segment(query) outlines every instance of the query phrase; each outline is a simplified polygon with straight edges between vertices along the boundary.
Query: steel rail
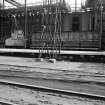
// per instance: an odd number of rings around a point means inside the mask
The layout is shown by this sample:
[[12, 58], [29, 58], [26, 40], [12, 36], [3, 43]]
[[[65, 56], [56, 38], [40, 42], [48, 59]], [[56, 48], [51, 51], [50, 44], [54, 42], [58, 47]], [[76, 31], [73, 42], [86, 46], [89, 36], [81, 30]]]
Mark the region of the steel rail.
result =
[[[47, 77], [49, 78], [43, 76], [47, 73], [40, 74], [42, 75], [38, 76], [34, 77], [36, 76], [30, 76], [30, 74], [28, 76], [27, 74], [25, 75], [24, 73], [42, 73], [40, 72], [32, 72], [34, 71], [29, 72], [25, 71], [27, 72], [23, 71], [21, 71], [22, 74], [24, 74], [22, 75], [17, 74], [15, 75], [16, 74], [13, 75], [9, 74], [11, 75], [6, 74], [2, 74], [0, 73], [0, 77], [14, 77], [12, 78], [16, 77], [21, 78], [36, 79], [38, 79], [42, 80], [40, 79], [45, 80], [52, 80], [62, 82], [71, 83], [69, 82], [82, 83], [88, 83], [101, 84], [105, 85], [105, 82], [104, 81], [92, 80], [81, 80], [83, 79], [79, 80], [75, 79], [77, 80], [70, 78], [63, 79], [61, 78], [53, 78]], [[105, 75], [101, 75], [103, 76], [99, 75], [94, 76], [96, 75], [91, 75], [81, 74], [83, 75], [79, 74], [74, 74], [76, 73], [72, 74], [69, 74], [69, 76], [75, 75], [73, 76], [77, 75], [75, 76], [83, 76], [96, 77], [101, 77], [99, 78], [104, 77], [105, 77]], [[4, 73], [8, 72], [8, 70], [1, 70], [0, 71], [1, 72], [5, 71], [4, 72]], [[10, 71], [10, 72], [14, 73], [13, 72], [15, 73], [20, 72], [20, 71]], [[60, 77], [63, 75], [58, 75], [56, 76]], [[25, 76], [23, 78], [23, 75]]]
[[[30, 68], [34, 69], [32, 68], [37, 69], [42, 69], [43, 71], [43, 69], [52, 71], [55, 70], [53, 71], [57, 70], [61, 72], [66, 71], [64, 68], [63, 70], [50, 68], [38, 67], [32, 67], [26, 66], [12, 65], [4, 64], [0, 64], [1, 67], [1, 65], [6, 66], [12, 66], [13, 68], [13, 70], [7, 69], [9, 70], [0, 70], [0, 76], [6, 77], [4, 76], [11, 77], [20, 77], [21, 79], [22, 75], [18, 75], [18, 74], [15, 75], [1, 74], [1, 72], [5, 72], [4, 73], [8, 71], [10, 71], [10, 74], [12, 72], [16, 73], [15, 72], [17, 73], [18, 72], [24, 73], [41, 73], [45, 74], [47, 74], [40, 71], [40, 72], [39, 71], [35, 71], [31, 70], [31, 71], [26, 70], [22, 70], [22, 68], [21, 67], [26, 68], [24, 67], [28, 68], [32, 69]], [[95, 80], [96, 81], [92, 80], [73, 80], [68, 78], [65, 80], [64, 78], [64, 80], [60, 78], [61, 79], [58, 79], [54, 78], [56, 79], [52, 78], [53, 79], [49, 78], [41, 77], [41, 79], [55, 80], [60, 81], [67, 81], [65, 82], [71, 81], [75, 82], [88, 83], [104, 84], [105, 84], [105, 82], [103, 81], [101, 81]], [[79, 71], [74, 71], [76, 72], [70, 71], [69, 72], [69, 76], [73, 75], [82, 76], [97, 77], [105, 77], [105, 74], [102, 75], [90, 73], [91, 74], [85, 74], [89, 72], [83, 72], [79, 73]], [[38, 77], [33, 77], [35, 76], [30, 77], [30, 75], [30, 74], [29, 75], [29, 76], [25, 76], [25, 78], [28, 77], [26, 78], [30, 78], [33, 79], [31, 78], [36, 79], [35, 78], [37, 79]], [[58, 74], [57, 76], [62, 76], [62, 74]], [[18, 68], [14, 69], [16, 68], [13, 67], [20, 67]], [[66, 75], [66, 73], [62, 73], [65, 75]], [[41, 75], [44, 76], [42, 74]], [[40, 78], [40, 76], [39, 77]]]
[[[11, 73], [11, 71], [14, 72], [19, 72], [20, 71], [24, 73], [28, 73], [29, 72], [29, 73], [36, 72], [38, 71], [33, 70], [35, 71], [32, 70], [28, 71], [26, 70], [22, 70], [22, 68], [27, 68], [31, 69], [35, 68], [33, 69], [38, 69], [51, 70], [49, 71], [53, 70], [51, 71], [55, 70], [53, 71], [57, 70], [61, 72], [66, 71], [68, 70], [64, 69], [60, 69], [56, 68], [56, 69], [48, 67], [42, 67], [34, 66], [36, 67], [30, 66], [26, 66], [28, 65], [24, 66], [20, 65], [6, 64], [0, 64], [0, 66], [6, 66], [4, 67], [9, 66], [7, 67], [12, 66], [14, 70], [11, 70], [10, 69], [6, 70], [0, 70], [0, 71], [4, 71], [4, 72], [10, 70], [10, 71]], [[100, 74], [102, 75], [98, 74], [93, 75], [95, 74], [91, 72], [81, 71], [76, 70], [76, 71], [71, 70], [70, 72], [70, 70], [67, 72], [71, 73], [68, 75], [76, 75], [87, 76], [100, 77], [105, 77], [105, 74]], [[37, 72], [40, 73], [42, 72]], [[65, 72], [64, 74], [66, 74]], [[15, 68], [16, 67], [18, 68]], [[78, 73], [80, 74], [77, 74]], [[87, 73], [89, 74], [86, 74]]]
[[9, 102], [2, 100], [0, 100], [0, 105], [18, 105], [10, 102]]
[[105, 96], [92, 94], [88, 93], [82, 92], [71, 91], [58, 89], [46, 87], [44, 86], [37, 86], [24, 83], [16, 82], [17, 81], [12, 81], [0, 79], [0, 83], [3, 84], [11, 85], [18, 86], [24, 88], [37, 89], [41, 91], [47, 92], [45, 91], [50, 92], [57, 93], [67, 95], [74, 95], [79, 96], [85, 98], [96, 99], [105, 100]]

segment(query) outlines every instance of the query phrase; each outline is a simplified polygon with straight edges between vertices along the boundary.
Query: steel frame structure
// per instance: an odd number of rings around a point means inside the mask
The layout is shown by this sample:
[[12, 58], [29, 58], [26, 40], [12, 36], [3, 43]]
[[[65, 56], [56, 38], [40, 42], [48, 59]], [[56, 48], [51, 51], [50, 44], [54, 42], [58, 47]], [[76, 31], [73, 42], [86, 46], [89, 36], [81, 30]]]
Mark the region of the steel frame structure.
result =
[[[39, 49], [39, 54], [40, 52], [39, 59], [42, 55], [43, 51], [45, 51], [47, 48], [47, 52], [49, 52], [50, 58], [56, 58], [57, 55], [60, 54], [61, 46], [61, 7], [60, 9], [61, 0], [47, 0], [43, 1], [43, 8], [42, 23], [41, 38], [41, 39], [43, 43], [41, 49]], [[49, 46], [49, 43], [44, 42], [44, 38], [43, 40], [45, 34], [46, 34], [47, 31], [49, 34], [50, 39], [51, 37], [51, 42]], [[54, 6], [56, 8], [53, 8], [53, 4]], [[59, 1], [59, 5], [57, 4]], [[59, 54], [58, 52], [59, 50]]]
[[[99, 31], [100, 35], [100, 50], [102, 47], [102, 41], [103, 27], [103, 0], [97, 0], [94, 4], [94, 0], [92, 2], [92, 4], [90, 0], [87, 0], [86, 3], [86, 9], [88, 7], [92, 9], [90, 10], [94, 12], [101, 11], [99, 12], [101, 13], [96, 15], [100, 15], [100, 27]], [[90, 5], [90, 3], [91, 3], [91, 4]]]

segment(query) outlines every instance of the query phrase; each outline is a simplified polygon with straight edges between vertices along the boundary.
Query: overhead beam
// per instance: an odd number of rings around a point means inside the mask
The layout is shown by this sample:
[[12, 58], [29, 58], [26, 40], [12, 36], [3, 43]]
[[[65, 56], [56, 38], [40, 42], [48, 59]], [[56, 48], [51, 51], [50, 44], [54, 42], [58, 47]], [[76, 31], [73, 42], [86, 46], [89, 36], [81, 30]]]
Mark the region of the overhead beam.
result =
[[24, 6], [19, 3], [13, 0], [4, 0], [7, 2], [17, 7], [21, 7]]

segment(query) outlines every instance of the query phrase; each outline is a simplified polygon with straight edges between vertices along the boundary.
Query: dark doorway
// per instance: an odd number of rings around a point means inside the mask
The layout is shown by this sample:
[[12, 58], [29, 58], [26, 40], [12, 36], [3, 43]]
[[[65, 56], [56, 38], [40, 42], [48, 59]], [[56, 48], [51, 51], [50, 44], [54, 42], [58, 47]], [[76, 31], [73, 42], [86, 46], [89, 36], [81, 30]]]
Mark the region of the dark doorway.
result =
[[72, 19], [72, 31], [80, 31], [80, 17], [78, 16], [73, 16]]

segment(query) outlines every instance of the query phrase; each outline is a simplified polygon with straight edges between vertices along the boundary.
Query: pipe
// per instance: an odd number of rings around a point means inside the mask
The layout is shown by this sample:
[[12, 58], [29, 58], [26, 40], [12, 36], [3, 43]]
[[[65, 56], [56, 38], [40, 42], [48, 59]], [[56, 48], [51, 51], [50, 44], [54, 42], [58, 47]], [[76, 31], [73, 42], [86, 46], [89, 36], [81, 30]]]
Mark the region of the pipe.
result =
[[25, 0], [25, 5], [24, 3], [25, 7], [25, 25], [24, 23], [25, 27], [24, 33], [25, 37], [25, 49], [27, 46], [27, 0]]

